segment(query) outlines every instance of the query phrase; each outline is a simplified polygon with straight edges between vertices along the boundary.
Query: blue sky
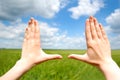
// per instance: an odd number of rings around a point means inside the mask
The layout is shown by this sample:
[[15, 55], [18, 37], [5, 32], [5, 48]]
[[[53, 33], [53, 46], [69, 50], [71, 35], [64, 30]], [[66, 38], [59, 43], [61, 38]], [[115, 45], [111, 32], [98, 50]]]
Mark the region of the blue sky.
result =
[[39, 22], [41, 33], [41, 44], [42, 48], [51, 49], [84, 49], [86, 48], [86, 44], [84, 32], [85, 24], [86, 19], [91, 15], [97, 18], [100, 23], [102, 23], [105, 29], [111, 44], [111, 48], [114, 49], [120, 49], [120, 23], [120, 0], [18, 0], [20, 1], [12, 0], [0, 0], [0, 48], [21, 48], [23, 40], [24, 35], [24, 31], [30, 18], [30, 17], [34, 17]]

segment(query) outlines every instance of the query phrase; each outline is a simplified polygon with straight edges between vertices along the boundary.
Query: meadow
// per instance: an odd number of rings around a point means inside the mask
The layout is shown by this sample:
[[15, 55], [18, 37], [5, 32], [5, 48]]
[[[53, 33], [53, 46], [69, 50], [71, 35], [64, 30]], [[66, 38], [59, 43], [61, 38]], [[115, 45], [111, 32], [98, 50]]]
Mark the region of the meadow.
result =
[[[85, 50], [44, 50], [46, 53], [51, 54], [61, 54], [63, 57], [63, 59], [59, 60], [53, 60], [42, 63], [39, 65], [35, 67], [24, 75], [22, 76], [20, 80], [105, 80], [104, 76], [103, 75], [100, 70], [95, 67], [83, 62], [67, 58], [68, 55], [72, 53], [80, 54], [84, 54], [85, 52]], [[2, 75], [10, 69], [16, 62], [16, 61], [20, 59], [21, 51], [20, 49], [0, 49], [0, 76]], [[120, 66], [120, 50], [112, 50], [112, 56], [115, 61], [116, 61], [119, 66]]]

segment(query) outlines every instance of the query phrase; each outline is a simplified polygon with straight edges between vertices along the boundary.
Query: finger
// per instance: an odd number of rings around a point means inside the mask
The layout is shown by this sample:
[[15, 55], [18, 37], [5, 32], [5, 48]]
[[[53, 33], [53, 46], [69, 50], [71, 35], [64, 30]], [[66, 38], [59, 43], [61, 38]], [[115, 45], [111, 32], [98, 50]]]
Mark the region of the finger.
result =
[[100, 27], [103, 39], [108, 41], [108, 39], [106, 34], [101, 24], [99, 24], [99, 28]]
[[34, 18], [31, 18], [30, 21], [29, 25], [30, 33], [30, 37], [33, 42], [34, 39], [34, 30], [35, 32], [34, 23]]
[[85, 62], [86, 62], [87, 58], [86, 59], [86, 55], [80, 55], [76, 54], [72, 54], [67, 57], [78, 60]]
[[38, 24], [37, 20], [35, 20], [34, 23], [35, 27], [35, 31], [36, 33], [40, 33], [39, 25]]
[[26, 35], [26, 39], [29, 40], [30, 40], [31, 30], [28, 24]]
[[35, 19], [35, 24], [36, 28], [35, 26], [35, 32], [38, 32], [39, 34], [40, 30], [40, 29], [37, 21]]
[[29, 36], [28, 35], [28, 28], [26, 28], [25, 32], [24, 41], [28, 40]]
[[28, 26], [29, 28], [32, 22], [31, 21], [31, 18], [28, 23]]
[[34, 20], [35, 29], [36, 31], [36, 27], [38, 26], [38, 24], [37, 20]]
[[33, 33], [32, 35], [31, 27], [32, 23], [32, 22], [31, 19], [28, 23], [28, 28], [27, 26], [28, 30], [28, 35], [27, 33], [28, 37], [28, 43], [31, 43]]
[[96, 18], [94, 18], [95, 27], [96, 29], [97, 35], [99, 39], [102, 39], [102, 35], [99, 25], [99, 23], [98, 23]]
[[40, 32], [39, 28], [38, 23], [35, 19], [34, 23], [35, 25], [35, 37], [36, 43], [40, 43]]
[[94, 21], [93, 17], [91, 16], [89, 20], [90, 22], [90, 27], [91, 31], [92, 39], [96, 39], [97, 37], [97, 33], [95, 28]]
[[31, 34], [32, 28], [31, 30], [32, 22], [30, 18], [30, 21], [28, 23], [28, 30], [29, 38], [31, 38]]
[[47, 54], [47, 60], [60, 59], [62, 58], [62, 56], [57, 54]]
[[31, 28], [31, 31], [34, 32], [35, 30], [35, 26], [34, 21], [35, 21], [33, 17], [31, 17], [31, 26], [30, 24]]
[[23, 48], [26, 48], [27, 47], [28, 39], [29, 39], [28, 32], [28, 28], [26, 28], [25, 33], [23, 44]]
[[90, 26], [89, 19], [87, 19], [86, 22], [86, 27], [85, 31], [86, 37], [86, 41], [88, 41], [92, 39], [91, 35]]
[[31, 32], [32, 28], [31, 30], [32, 24], [32, 20], [30, 18], [30, 21], [28, 23], [28, 27], [30, 30]]

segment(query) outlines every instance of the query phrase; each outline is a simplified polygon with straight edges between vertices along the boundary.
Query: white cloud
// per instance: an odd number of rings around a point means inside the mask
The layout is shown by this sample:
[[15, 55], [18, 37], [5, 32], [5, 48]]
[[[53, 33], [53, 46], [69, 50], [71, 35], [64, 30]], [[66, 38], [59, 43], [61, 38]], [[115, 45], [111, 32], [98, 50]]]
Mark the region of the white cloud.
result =
[[111, 48], [114, 49], [120, 49], [120, 35], [116, 35], [118, 36], [110, 36], [109, 39], [111, 44]]
[[49, 26], [47, 23], [42, 23], [44, 22], [40, 23], [41, 35], [41, 40], [42, 46], [43, 48], [54, 49], [79, 49], [83, 48], [81, 49], [85, 48], [85, 40], [83, 36], [79, 37], [69, 37], [67, 34], [67, 32], [61, 31], [57, 28]]
[[0, 22], [0, 39], [1, 45], [0, 43], [0, 48], [16, 48], [21, 47], [24, 34], [24, 30], [26, 25], [24, 24], [19, 23], [16, 25], [12, 24], [11, 26], [4, 25], [4, 24]]
[[29, 15], [33, 16], [37, 15], [35, 16], [41, 16], [46, 18], [50, 18], [54, 17], [55, 14], [58, 13], [61, 7], [62, 6], [63, 6], [61, 1], [59, 0], [0, 0], [0, 19], [3, 20], [15, 20], [15, 19], [20, 17], [23, 16], [29, 16]]
[[[79, 37], [70, 37], [66, 34], [68, 33], [64, 31], [60, 31], [60, 29], [55, 27], [51, 27], [51, 26], [44, 22], [38, 22], [40, 23], [41, 37], [41, 42], [42, 48], [53, 49], [81, 49], [85, 48], [85, 42], [84, 35]], [[2, 23], [0, 23], [0, 41], [1, 43], [0, 48], [21, 48], [23, 40], [24, 34], [24, 32], [26, 25], [24, 22], [23, 24], [21, 20], [17, 20], [15, 24], [13, 23], [9, 26], [7, 26]]]
[[108, 25], [108, 26], [105, 27], [105, 29], [108, 35], [111, 45], [112, 49], [120, 49], [120, 45], [119, 47], [120, 43], [120, 17], [119, 19], [120, 15], [120, 9], [115, 9], [114, 12], [113, 12], [105, 19]]
[[120, 33], [120, 9], [116, 9], [114, 12], [109, 15], [106, 19], [107, 24], [109, 25], [112, 30], [112, 32], [116, 33]]
[[77, 19], [82, 16], [86, 16], [95, 15], [104, 5], [103, 1], [101, 0], [79, 0], [78, 2], [78, 6], [70, 8], [68, 11], [72, 12], [72, 13], [71, 17], [75, 19]]
[[110, 26], [105, 26], [104, 28], [107, 34], [111, 34], [112, 30]]
[[[19, 37], [23, 34], [24, 30], [25, 24], [21, 24], [19, 23], [16, 25], [12, 24], [14, 25], [8, 26], [7, 26], [2, 23], [0, 23], [0, 38], [4, 38], [11, 39], [18, 37]], [[22, 34], [21, 35], [21, 33], [22, 33]]]

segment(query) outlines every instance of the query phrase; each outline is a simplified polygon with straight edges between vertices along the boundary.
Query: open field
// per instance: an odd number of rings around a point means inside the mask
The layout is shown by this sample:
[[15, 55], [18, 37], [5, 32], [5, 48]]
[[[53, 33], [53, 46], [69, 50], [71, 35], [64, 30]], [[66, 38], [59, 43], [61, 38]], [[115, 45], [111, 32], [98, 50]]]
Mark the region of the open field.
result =
[[[63, 57], [63, 59], [59, 60], [54, 60], [45, 62], [35, 67], [23, 76], [22, 76], [21, 80], [105, 80], [105, 79], [102, 73], [96, 68], [90, 65], [76, 60], [68, 59], [67, 56], [72, 53], [82, 54], [85, 53], [85, 50], [44, 50], [46, 53], [51, 54], [61, 54]], [[21, 50], [13, 49], [0, 49], [0, 76], [2, 75], [11, 68], [20, 57]], [[120, 67], [120, 50], [112, 50], [112, 56], [113, 58], [117, 63]]]

